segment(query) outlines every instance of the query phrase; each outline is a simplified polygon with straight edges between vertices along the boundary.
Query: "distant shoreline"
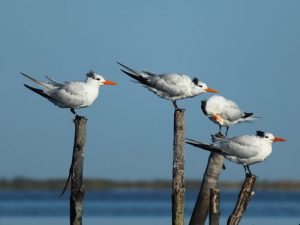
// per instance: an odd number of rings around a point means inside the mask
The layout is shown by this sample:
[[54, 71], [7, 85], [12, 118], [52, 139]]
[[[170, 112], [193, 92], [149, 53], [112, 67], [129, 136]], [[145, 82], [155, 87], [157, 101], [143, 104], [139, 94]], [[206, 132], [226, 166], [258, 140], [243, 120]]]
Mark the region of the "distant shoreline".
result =
[[[171, 181], [167, 180], [154, 180], [146, 181], [148, 180], [136, 181], [121, 181], [102, 179], [84, 179], [85, 190], [92, 190], [115, 189], [126, 189], [130, 188], [141, 189], [160, 189], [171, 188]], [[66, 180], [62, 179], [55, 179], [43, 180], [35, 179], [19, 178], [17, 179], [4, 179], [0, 180], [0, 190], [18, 190], [23, 189], [27, 190], [42, 189], [62, 189], [64, 186]], [[255, 189], [272, 190], [300, 190], [300, 181], [257, 181], [255, 185]], [[223, 182], [219, 182], [219, 187], [222, 189], [237, 189], [241, 187], [243, 181], [231, 182]], [[201, 182], [194, 180], [187, 180], [185, 183], [185, 189], [200, 189]]]

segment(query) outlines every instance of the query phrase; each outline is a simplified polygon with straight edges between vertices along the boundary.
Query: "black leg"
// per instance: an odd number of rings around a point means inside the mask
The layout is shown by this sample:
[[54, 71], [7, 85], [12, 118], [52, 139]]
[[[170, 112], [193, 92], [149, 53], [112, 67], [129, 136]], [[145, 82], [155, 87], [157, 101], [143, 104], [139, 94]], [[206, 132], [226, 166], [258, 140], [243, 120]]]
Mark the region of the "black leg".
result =
[[76, 117], [77, 115], [75, 111], [74, 108], [71, 108], [70, 110]]
[[176, 101], [172, 101], [173, 105], [176, 111], [177, 109], [178, 111], [178, 105], [177, 107]]
[[247, 166], [244, 166], [244, 168], [246, 176], [252, 176], [253, 175], [251, 171], [250, 170], [249, 165], [245, 165]]
[[227, 136], [229, 128], [227, 125], [226, 130], [225, 136], [226, 135]]
[[222, 126], [220, 124], [219, 126], [219, 133], [222, 134], [221, 130]]
[[71, 108], [70, 110], [75, 116], [76, 119], [77, 117], [80, 118], [86, 118], [83, 116], [81, 116], [76, 113], [74, 109], [75, 108]]

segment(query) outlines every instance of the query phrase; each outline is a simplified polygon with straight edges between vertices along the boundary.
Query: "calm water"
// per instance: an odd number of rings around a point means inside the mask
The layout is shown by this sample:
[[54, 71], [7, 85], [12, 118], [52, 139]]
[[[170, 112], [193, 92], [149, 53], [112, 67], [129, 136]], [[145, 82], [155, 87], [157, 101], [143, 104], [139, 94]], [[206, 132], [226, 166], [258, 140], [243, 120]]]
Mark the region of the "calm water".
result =
[[[154, 225], [171, 224], [171, 199], [170, 190], [156, 190], [124, 189], [122, 190], [90, 191], [86, 193], [84, 207], [84, 224], [127, 225], [125, 224], [136, 225]], [[53, 225], [68, 224], [69, 208], [69, 197], [67, 192], [64, 197], [58, 197], [60, 191], [37, 191], [0, 191], [0, 225], [36, 225], [40, 224], [47, 225]], [[283, 224], [300, 224], [300, 192], [290, 191], [257, 191], [249, 204], [246, 214], [243, 219], [241, 224], [262, 224], [266, 225]], [[221, 194], [221, 222], [224, 224], [233, 208], [239, 191], [223, 191]], [[188, 224], [189, 219], [192, 212], [198, 191], [186, 191], [185, 223]]]

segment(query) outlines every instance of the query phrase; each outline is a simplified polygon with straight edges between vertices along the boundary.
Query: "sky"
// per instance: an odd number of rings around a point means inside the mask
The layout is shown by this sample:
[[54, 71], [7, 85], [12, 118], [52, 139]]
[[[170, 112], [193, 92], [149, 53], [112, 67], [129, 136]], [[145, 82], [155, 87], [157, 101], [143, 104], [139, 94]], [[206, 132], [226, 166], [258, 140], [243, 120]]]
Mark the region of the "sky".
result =
[[[236, 125], [229, 130], [229, 135], [254, 134], [258, 130], [268, 131], [289, 141], [283, 143], [273, 143], [273, 154], [264, 162], [250, 167], [260, 180], [299, 180], [300, 162], [300, 148], [298, 140], [299, 126], [298, 114], [300, 110], [298, 87], [300, 79], [300, 27], [299, 0], [243, 1], [197, 1], [161, 0], [145, 1], [134, 0], [120, 1], [115, 0], [67, 1], [6, 0], [0, 2], [0, 71], [2, 82], [0, 91], [2, 103], [1, 110], [0, 149], [2, 156], [0, 160], [0, 179], [11, 179], [23, 177], [39, 179], [67, 178], [72, 154], [74, 132], [73, 115], [69, 110], [56, 107], [45, 99], [26, 89], [23, 84], [35, 85], [19, 74], [23, 71], [43, 81], [48, 74], [58, 81], [85, 80], [85, 74], [92, 70], [110, 80], [116, 81], [120, 85], [101, 87], [99, 97], [91, 107], [77, 110], [79, 114], [88, 117], [84, 172], [84, 177], [123, 180], [139, 180], [172, 179], [173, 137], [173, 106], [171, 102], [160, 98], [134, 82], [120, 71], [117, 61], [139, 70], [146, 69], [157, 73], [176, 72], [199, 78], [224, 96], [237, 102], [243, 110], [261, 118], [253, 123]], [[211, 134], [218, 132], [218, 126], [209, 121], [200, 110], [201, 100], [207, 99], [212, 94], [204, 94], [194, 98], [178, 101], [178, 106], [186, 109], [185, 114], [186, 137], [209, 143]], [[185, 145], [185, 178], [200, 180], [204, 174], [209, 152]], [[221, 173], [220, 180], [231, 181], [244, 179], [243, 166], [226, 161], [226, 170]]]

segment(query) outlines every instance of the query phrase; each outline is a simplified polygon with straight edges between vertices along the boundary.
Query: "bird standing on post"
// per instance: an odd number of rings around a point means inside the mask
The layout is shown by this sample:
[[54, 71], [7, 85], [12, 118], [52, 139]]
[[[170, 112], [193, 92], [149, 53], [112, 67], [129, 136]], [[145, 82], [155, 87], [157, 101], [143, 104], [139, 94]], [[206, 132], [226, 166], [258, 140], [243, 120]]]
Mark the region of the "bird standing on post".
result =
[[250, 165], [261, 162], [265, 160], [269, 157], [272, 152], [272, 142], [282, 142], [287, 140], [277, 137], [272, 134], [261, 131], [257, 131], [255, 135], [243, 135], [232, 138], [216, 138], [213, 135], [213, 143], [210, 145], [195, 141], [191, 139], [187, 139], [186, 143], [203, 149], [221, 154], [227, 159], [238, 164], [243, 165], [246, 175], [252, 175], [249, 166]]
[[109, 80], [105, 80], [103, 76], [99, 75], [92, 71], [87, 74], [87, 78], [85, 82], [79, 81], [66, 82], [63, 84], [57, 82], [51, 78], [46, 76], [49, 82], [43, 82], [23, 73], [20, 73], [24, 76], [28, 78], [43, 88], [44, 89], [38, 89], [25, 84], [23, 85], [32, 91], [44, 97], [54, 104], [61, 108], [70, 108], [71, 112], [76, 116], [77, 116], [75, 109], [88, 107], [95, 101], [98, 96], [99, 91], [99, 87], [103, 85], [116, 85], [117, 83]]
[[222, 96], [217, 95], [213, 95], [215, 96], [211, 96], [208, 100], [202, 101], [201, 106], [202, 111], [205, 115], [209, 117], [210, 120], [219, 125], [219, 132], [221, 132], [221, 127], [226, 127], [226, 132], [225, 134], [227, 135], [229, 127], [230, 126], [240, 123], [245, 122], [250, 122], [253, 120], [257, 119], [259, 117], [252, 117], [253, 113], [249, 113], [241, 111], [239, 107], [234, 101], [227, 99]]
[[145, 71], [139, 72], [132, 69], [118, 62], [117, 63], [127, 70], [121, 69], [121, 71], [139, 82], [143, 86], [147, 88], [152, 92], [162, 98], [169, 100], [171, 100], [176, 110], [178, 109], [176, 102], [178, 100], [187, 98], [191, 98], [207, 92], [217, 93], [219, 92], [211, 88], [208, 88], [206, 84], [202, 82], [197, 78], [192, 79], [188, 76], [183, 74], [174, 73], [160, 74], [159, 75], [151, 72]]

